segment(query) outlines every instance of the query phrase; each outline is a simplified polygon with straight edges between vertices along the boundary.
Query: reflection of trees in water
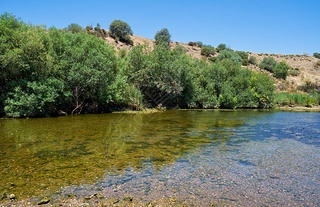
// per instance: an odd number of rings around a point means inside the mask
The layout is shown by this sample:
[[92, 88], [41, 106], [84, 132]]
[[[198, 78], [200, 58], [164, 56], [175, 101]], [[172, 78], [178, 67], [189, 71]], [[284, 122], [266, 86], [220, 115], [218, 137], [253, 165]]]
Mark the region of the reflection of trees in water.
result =
[[[109, 168], [121, 170], [128, 167], [141, 168], [144, 162], [150, 162], [156, 167], [172, 162], [197, 146], [215, 142], [223, 142], [228, 140], [231, 132], [226, 133], [224, 129], [238, 127], [245, 124], [244, 120], [249, 114], [239, 112], [226, 113], [215, 111], [209, 112], [197, 111], [168, 111], [163, 113], [143, 114], [115, 114], [72, 116], [55, 118], [5, 120], [1, 120], [1, 143], [6, 143], [1, 146], [0, 162], [4, 169], [0, 173], [2, 179], [0, 183], [0, 190], [4, 190], [9, 183], [15, 183], [13, 191], [17, 194], [25, 193], [25, 195], [39, 194], [49, 189], [63, 185], [76, 184], [83, 182], [89, 183], [95, 181], [97, 177], [101, 177]], [[251, 116], [260, 113], [250, 113]]]

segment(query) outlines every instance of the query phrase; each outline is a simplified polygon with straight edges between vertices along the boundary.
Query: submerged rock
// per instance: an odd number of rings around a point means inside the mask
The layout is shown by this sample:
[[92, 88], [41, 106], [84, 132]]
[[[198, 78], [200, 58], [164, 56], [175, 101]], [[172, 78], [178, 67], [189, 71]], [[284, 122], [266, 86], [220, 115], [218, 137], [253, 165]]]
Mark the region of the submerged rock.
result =
[[126, 201], [132, 201], [134, 199], [130, 196], [127, 196], [126, 198], [125, 196], [123, 200]]
[[16, 197], [14, 194], [10, 194], [9, 197], [9, 199], [13, 200], [17, 198]]
[[45, 199], [41, 200], [38, 204], [37, 202], [37, 205], [41, 205], [48, 204], [50, 201], [50, 199]]

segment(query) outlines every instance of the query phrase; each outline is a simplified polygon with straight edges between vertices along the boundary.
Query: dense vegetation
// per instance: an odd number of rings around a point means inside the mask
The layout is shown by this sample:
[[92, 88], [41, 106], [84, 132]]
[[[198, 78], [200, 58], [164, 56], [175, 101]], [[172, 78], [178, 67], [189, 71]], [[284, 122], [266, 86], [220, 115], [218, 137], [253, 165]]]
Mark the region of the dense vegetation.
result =
[[[11, 117], [47, 116], [65, 112], [75, 114], [83, 112], [106, 112], [111, 110], [129, 107], [139, 109], [158, 106], [192, 108], [235, 108], [240, 107], [267, 108], [272, 107], [274, 87], [272, 82], [267, 76], [241, 67], [242, 59], [239, 54], [224, 49], [213, 63], [202, 60], [193, 59], [184, 54], [186, 49], [181, 47], [171, 50], [162, 44], [156, 45], [154, 50], [150, 51], [146, 45], [139, 45], [132, 48], [129, 52], [123, 51], [117, 56], [115, 50], [107, 45], [103, 40], [83, 32], [75, 33], [53, 28], [47, 29], [27, 24], [8, 14], [0, 16], [0, 95], [0, 114]], [[131, 28], [126, 27], [128, 32], [132, 33]]]

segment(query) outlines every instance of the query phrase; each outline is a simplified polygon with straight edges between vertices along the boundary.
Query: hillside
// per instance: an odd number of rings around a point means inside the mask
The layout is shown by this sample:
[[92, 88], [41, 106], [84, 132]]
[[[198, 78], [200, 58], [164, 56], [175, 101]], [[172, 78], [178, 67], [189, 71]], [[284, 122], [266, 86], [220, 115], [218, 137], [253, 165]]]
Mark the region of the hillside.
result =
[[[282, 91], [286, 91], [290, 92], [297, 91], [299, 87], [309, 81], [318, 85], [320, 78], [320, 67], [315, 66], [316, 62], [320, 60], [312, 56], [300, 55], [269, 54], [261, 53], [256, 53], [248, 52], [249, 57], [252, 56], [256, 57], [259, 64], [263, 59], [265, 57], [272, 57], [278, 62], [285, 61], [291, 68], [299, 70], [296, 75], [289, 75], [285, 81], [274, 78], [270, 72], [263, 70], [261, 70], [258, 66], [250, 64], [248, 67], [255, 71], [268, 74], [275, 82], [277, 87], [277, 90]], [[179, 45], [184, 46], [187, 50], [186, 54], [191, 56], [191, 57], [200, 59], [204, 57], [201, 56], [201, 48], [197, 46], [190, 46], [186, 43], [174, 42], [170, 43], [172, 49]], [[133, 35], [130, 37], [133, 41], [133, 46], [145, 44], [147, 43], [152, 50], [155, 43], [155, 40], [150, 39], [139, 36]], [[117, 44], [113, 38], [109, 36], [105, 38], [106, 42], [107, 43], [114, 46], [116, 50], [123, 48], [129, 50], [133, 47], [125, 43], [119, 41]], [[215, 56], [219, 55], [216, 52]]]

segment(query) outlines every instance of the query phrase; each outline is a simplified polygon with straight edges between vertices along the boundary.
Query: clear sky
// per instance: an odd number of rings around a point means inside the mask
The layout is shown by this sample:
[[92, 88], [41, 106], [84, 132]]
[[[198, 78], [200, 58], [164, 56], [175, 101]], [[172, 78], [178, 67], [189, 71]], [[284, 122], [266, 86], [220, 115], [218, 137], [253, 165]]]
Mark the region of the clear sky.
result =
[[320, 52], [320, 0], [210, 0], [195, 1], [187, 0], [136, 0], [132, 1], [126, 0], [44, 0], [40, 1], [32, 0], [0, 0], [0, 13], [8, 12], [15, 15], [28, 23], [37, 24], [44, 24], [50, 27], [65, 28], [71, 23], [77, 23], [84, 27], [91, 24], [95, 27], [98, 22], [106, 30], [114, 19], [119, 19], [128, 23], [132, 27], [133, 34], [153, 39], [156, 32], [163, 28], [167, 28], [172, 36], [172, 41], [188, 43], [190, 41], [201, 41], [205, 44], [216, 46], [221, 43], [225, 43], [233, 49], [254, 52], [288, 54], [300, 54], [307, 52], [311, 55], [315, 52]]

